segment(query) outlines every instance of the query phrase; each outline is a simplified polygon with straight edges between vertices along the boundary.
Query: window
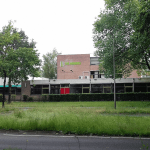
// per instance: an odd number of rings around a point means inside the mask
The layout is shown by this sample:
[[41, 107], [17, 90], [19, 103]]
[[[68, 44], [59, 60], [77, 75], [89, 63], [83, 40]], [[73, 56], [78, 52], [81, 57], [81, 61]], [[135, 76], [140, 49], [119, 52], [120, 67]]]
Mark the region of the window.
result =
[[101, 74], [100, 76], [99, 71], [91, 71], [90, 73], [90, 77], [93, 78], [101, 78]]
[[[17, 95], [21, 95], [21, 88], [19, 87], [11, 87], [11, 94]], [[9, 87], [5, 87], [5, 94], [8, 95], [9, 93]], [[3, 87], [0, 87], [0, 94], [3, 94]]]
[[42, 94], [49, 94], [49, 85], [42, 85]]
[[124, 93], [124, 84], [122, 83], [117, 83], [116, 86], [116, 93]]
[[89, 84], [83, 84], [82, 87], [82, 93], [90, 93], [90, 88]]
[[147, 84], [145, 83], [134, 83], [134, 90], [135, 88], [134, 92], [148, 92], [146, 91], [150, 89], [147, 89]]
[[126, 83], [124, 84], [125, 92], [133, 92], [133, 84], [131, 83]]
[[31, 94], [42, 94], [42, 85], [35, 85], [33, 86], [32, 84], [31, 89]]
[[111, 85], [109, 84], [104, 84], [103, 87], [103, 93], [111, 93]]
[[70, 84], [70, 93], [82, 93], [82, 85], [80, 84]]
[[60, 85], [50, 85], [50, 91], [51, 89], [50, 93], [53, 94], [60, 94]]

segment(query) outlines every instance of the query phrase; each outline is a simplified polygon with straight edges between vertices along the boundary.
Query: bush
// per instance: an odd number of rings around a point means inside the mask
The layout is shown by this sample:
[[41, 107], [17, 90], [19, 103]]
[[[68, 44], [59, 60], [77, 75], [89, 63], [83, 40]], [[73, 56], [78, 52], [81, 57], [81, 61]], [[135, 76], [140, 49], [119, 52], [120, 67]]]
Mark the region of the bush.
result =
[[23, 101], [27, 101], [28, 97], [28, 95], [23, 95]]
[[48, 99], [49, 95], [47, 94], [43, 94], [42, 96], [42, 100], [43, 102], [48, 101], [49, 97]]
[[28, 97], [27, 101], [33, 101], [33, 97]]
[[11, 95], [11, 100], [15, 100], [16, 99], [16, 95]]

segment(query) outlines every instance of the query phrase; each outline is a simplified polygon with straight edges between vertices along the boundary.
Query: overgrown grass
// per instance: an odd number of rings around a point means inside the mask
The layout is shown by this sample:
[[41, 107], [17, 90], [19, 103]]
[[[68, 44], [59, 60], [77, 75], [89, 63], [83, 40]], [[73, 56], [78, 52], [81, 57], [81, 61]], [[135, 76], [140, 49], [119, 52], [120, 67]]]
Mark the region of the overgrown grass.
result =
[[[6, 104], [5, 109], [13, 112], [8, 115], [0, 115], [0, 129], [4, 129], [25, 130], [58, 131], [62, 131], [64, 133], [82, 134], [82, 135], [86, 134], [91, 135], [89, 134], [96, 135], [107, 135], [138, 136], [150, 136], [150, 102], [141, 102], [117, 102], [117, 107], [116, 111], [113, 107], [113, 102], [44, 102], [30, 102], [26, 103], [22, 102], [16, 102], [9, 104], [11, 105]], [[0, 113], [4, 110], [0, 107]]]

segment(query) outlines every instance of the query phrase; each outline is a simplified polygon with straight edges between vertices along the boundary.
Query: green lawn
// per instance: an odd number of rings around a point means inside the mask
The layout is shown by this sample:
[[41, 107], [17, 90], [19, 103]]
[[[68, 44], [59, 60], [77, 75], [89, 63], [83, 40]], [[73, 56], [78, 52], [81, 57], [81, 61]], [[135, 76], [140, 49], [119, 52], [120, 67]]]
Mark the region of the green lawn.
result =
[[69, 133], [87, 135], [91, 134], [96, 135], [107, 135], [138, 136], [150, 136], [150, 102], [117, 102], [117, 110], [114, 109], [114, 103], [109, 101], [110, 102], [25, 102], [14, 102], [10, 104], [5, 103], [5, 109], [0, 108], [0, 129], [28, 130], [58, 131], [62, 131], [64, 133]]

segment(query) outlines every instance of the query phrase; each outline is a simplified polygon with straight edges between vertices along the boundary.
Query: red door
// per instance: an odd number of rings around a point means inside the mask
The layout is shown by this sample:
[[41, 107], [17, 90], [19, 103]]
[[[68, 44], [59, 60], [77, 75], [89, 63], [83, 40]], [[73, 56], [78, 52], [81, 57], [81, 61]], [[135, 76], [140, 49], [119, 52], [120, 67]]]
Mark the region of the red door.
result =
[[61, 88], [60, 90], [60, 94], [69, 94], [70, 92], [70, 88]]

